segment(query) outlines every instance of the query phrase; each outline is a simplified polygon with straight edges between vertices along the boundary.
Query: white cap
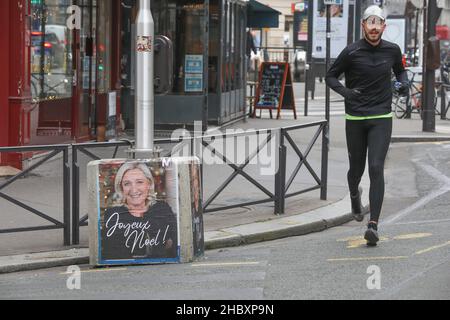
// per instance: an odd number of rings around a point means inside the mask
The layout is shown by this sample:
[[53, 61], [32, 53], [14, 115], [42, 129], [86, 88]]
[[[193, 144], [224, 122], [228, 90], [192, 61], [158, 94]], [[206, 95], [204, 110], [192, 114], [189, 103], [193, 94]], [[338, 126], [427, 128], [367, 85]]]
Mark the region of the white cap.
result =
[[376, 16], [382, 19], [383, 20], [385, 20], [385, 16], [383, 11], [379, 6], [375, 5], [370, 5], [365, 11], [363, 15], [363, 20], [365, 20], [369, 18], [371, 16]]

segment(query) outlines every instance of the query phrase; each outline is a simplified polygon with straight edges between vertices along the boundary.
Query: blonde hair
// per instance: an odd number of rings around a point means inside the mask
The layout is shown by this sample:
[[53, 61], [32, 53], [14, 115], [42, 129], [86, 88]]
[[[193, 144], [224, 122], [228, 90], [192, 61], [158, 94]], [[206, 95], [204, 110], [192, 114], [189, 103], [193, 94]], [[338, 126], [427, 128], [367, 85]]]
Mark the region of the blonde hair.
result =
[[150, 206], [156, 203], [156, 194], [154, 190], [155, 186], [153, 177], [148, 166], [143, 163], [137, 162], [127, 162], [121, 166], [116, 175], [115, 182], [115, 205], [127, 205], [123, 195], [122, 182], [123, 177], [128, 171], [132, 170], [137, 169], [141, 170], [150, 183], [150, 191], [146, 200], [146, 206]]

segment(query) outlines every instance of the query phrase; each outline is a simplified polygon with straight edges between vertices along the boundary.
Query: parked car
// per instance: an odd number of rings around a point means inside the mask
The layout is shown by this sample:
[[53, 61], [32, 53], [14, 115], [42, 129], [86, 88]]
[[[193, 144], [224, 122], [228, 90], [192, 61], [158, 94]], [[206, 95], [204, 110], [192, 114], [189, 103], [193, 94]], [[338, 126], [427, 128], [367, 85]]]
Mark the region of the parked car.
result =
[[[52, 32], [46, 31], [43, 45], [47, 63], [50, 69], [58, 68], [62, 68], [64, 64], [64, 60], [65, 44], [61, 42], [56, 34]], [[31, 37], [32, 53], [35, 59], [40, 59], [41, 54], [41, 50], [43, 38], [43, 33], [39, 31], [34, 31], [31, 33]]]
[[64, 25], [59, 25], [49, 24], [45, 26], [46, 32], [47, 33], [53, 33], [56, 35], [57, 39], [61, 45], [66, 45], [68, 44], [69, 34], [69, 29]]

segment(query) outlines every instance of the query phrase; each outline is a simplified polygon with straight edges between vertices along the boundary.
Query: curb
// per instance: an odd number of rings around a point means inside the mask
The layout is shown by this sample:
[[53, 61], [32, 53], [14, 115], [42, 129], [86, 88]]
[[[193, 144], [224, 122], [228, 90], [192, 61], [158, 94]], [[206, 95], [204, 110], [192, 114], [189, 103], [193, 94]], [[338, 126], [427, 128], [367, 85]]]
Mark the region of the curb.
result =
[[[335, 203], [300, 215], [281, 218], [280, 219], [263, 222], [258, 222], [250, 224], [206, 233], [205, 238], [209, 238], [205, 242], [205, 250], [219, 249], [227, 247], [233, 247], [267, 241], [269, 241], [291, 237], [300, 236], [312, 233], [324, 231], [324, 230], [345, 224], [353, 220], [353, 215], [348, 212], [350, 197], [349, 196]], [[368, 197], [366, 200], [363, 194], [363, 200], [368, 202]], [[341, 212], [336, 214], [332, 212]]]
[[[353, 220], [352, 214], [348, 213], [349, 203], [349, 195], [343, 199], [327, 206], [320, 208], [298, 215], [289, 216], [262, 222], [257, 222], [216, 231], [210, 231], [205, 233], [205, 250], [219, 249], [229, 247], [234, 247], [268, 241], [304, 235], [322, 231], [347, 223]], [[74, 265], [89, 264], [89, 249], [86, 248], [63, 251], [30, 254], [24, 255], [0, 257], [0, 274], [10, 273]], [[363, 194], [363, 201], [368, 203], [368, 196]]]
[[[234, 247], [252, 244], [260, 242], [271, 241], [286, 238], [300, 236], [323, 231], [349, 222], [353, 220], [353, 216], [350, 214], [346, 214], [329, 220], [321, 220], [300, 225], [287, 227], [259, 233], [247, 234], [234, 234], [225, 236], [221, 238], [209, 240], [205, 242], [205, 250], [212, 250], [230, 247]], [[214, 233], [218, 233], [216, 230]]]
[[391, 143], [410, 143], [429, 142], [445, 142], [450, 141], [450, 136], [412, 136], [414, 135], [406, 136], [402, 136], [398, 135], [400, 136], [393, 136], [391, 141], [393, 142]]
[[89, 249], [71, 249], [71, 250], [29, 254], [23, 255], [0, 257], [0, 274], [28, 271], [51, 268], [56, 267], [76, 265], [86, 264], [89, 263]]

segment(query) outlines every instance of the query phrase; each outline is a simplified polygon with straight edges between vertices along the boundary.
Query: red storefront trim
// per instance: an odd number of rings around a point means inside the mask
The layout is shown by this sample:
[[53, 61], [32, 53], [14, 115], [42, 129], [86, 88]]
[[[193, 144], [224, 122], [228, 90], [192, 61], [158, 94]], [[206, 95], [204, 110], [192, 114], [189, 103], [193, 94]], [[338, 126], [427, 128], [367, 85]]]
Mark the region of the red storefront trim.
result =
[[[34, 143], [31, 138], [37, 134], [36, 124], [31, 124], [31, 115], [36, 106], [32, 104], [30, 84], [31, 79], [30, 70], [31, 43], [30, 26], [31, 5], [29, 0], [0, 0], [0, 43], [5, 45], [0, 53], [0, 146], [22, 146]], [[47, 144], [56, 143], [54, 139], [58, 139], [58, 143], [76, 141], [83, 141], [93, 138], [88, 136], [78, 137], [79, 125], [78, 121], [80, 94], [79, 90], [74, 90], [72, 98], [59, 101], [40, 102], [39, 112], [45, 112], [45, 117], [39, 117], [46, 120], [46, 126], [52, 127], [53, 114], [57, 104], [64, 104], [66, 109], [64, 119], [58, 122], [58, 126], [63, 128], [63, 134], [57, 137], [52, 137], [50, 131], [46, 140], [47, 132], [41, 132], [44, 139], [39, 139], [39, 144]], [[119, 0], [113, 0], [112, 54], [111, 89], [117, 92], [117, 118], [120, 119], [120, 67], [121, 39], [120, 35], [121, 13], [121, 5]], [[5, 155], [0, 153], [0, 165], [9, 165], [21, 169], [23, 160], [33, 155], [16, 153]], [[82, 75], [77, 63], [79, 60], [79, 42], [74, 46], [74, 68], [76, 67], [77, 78], [79, 82]], [[74, 31], [79, 41], [79, 31]], [[69, 103], [71, 108], [66, 108]]]

